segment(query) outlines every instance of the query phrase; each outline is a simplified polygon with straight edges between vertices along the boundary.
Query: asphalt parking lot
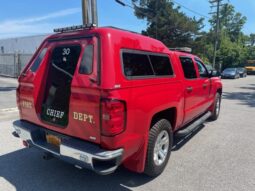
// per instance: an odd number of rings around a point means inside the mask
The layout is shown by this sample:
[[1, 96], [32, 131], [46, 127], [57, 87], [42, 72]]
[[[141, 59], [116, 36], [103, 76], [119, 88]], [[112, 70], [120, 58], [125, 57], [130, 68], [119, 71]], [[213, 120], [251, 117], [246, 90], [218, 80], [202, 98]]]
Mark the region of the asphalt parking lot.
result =
[[[11, 135], [13, 131], [11, 124], [14, 119], [18, 117], [18, 113], [15, 109], [15, 80], [6, 79], [0, 78], [0, 169], [0, 191], [31, 191], [35, 190], [40, 191], [54, 191], [59, 190], [63, 191], [94, 190], [122, 190], [171, 191], [250, 191], [255, 190], [255, 99], [255, 76], [250, 76], [244, 79], [232, 80], [223, 80], [224, 86], [221, 115], [217, 122], [208, 122], [201, 126], [197, 131], [183, 139], [176, 140], [170, 160], [167, 167], [162, 175], [154, 179], [149, 178], [143, 175], [133, 173], [121, 167], [114, 174], [106, 176], [101, 176], [86, 170], [79, 170], [70, 165], [56, 159], [46, 161], [42, 159], [42, 155], [39, 151], [32, 149], [24, 149], [19, 139], [15, 138]], [[13, 109], [6, 113], [7, 109]]]

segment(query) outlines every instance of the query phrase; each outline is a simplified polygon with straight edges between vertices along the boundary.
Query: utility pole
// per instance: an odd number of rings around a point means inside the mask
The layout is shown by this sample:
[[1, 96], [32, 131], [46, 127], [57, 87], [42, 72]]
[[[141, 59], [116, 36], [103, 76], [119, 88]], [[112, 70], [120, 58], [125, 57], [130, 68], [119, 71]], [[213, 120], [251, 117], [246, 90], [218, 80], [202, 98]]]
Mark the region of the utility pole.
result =
[[82, 0], [82, 13], [83, 25], [86, 25], [93, 24], [97, 26], [98, 26], [98, 22], [97, 5], [97, 0]]
[[221, 3], [224, 0], [210, 0], [209, 2], [212, 4], [216, 3], [216, 5], [213, 5], [211, 6], [212, 8], [215, 7], [217, 8], [217, 11], [209, 14], [215, 14], [216, 12], [216, 23], [215, 38], [214, 46], [213, 57], [213, 67], [217, 66], [216, 65], [217, 50], [218, 48], [219, 40], [220, 18], [219, 19], [220, 13], [220, 7], [222, 6]]

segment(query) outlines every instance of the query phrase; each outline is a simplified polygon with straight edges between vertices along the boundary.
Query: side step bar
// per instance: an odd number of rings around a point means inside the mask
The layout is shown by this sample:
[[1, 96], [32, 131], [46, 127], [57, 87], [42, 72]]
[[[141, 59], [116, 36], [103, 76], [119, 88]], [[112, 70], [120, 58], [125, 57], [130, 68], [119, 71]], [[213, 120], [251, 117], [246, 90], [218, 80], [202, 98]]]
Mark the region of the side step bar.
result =
[[209, 110], [207, 113], [206, 113], [191, 124], [183, 129], [182, 129], [178, 131], [177, 131], [175, 135], [178, 137], [182, 137], [187, 135], [191, 133], [192, 131], [196, 130], [199, 126], [200, 125], [204, 123], [212, 114]]

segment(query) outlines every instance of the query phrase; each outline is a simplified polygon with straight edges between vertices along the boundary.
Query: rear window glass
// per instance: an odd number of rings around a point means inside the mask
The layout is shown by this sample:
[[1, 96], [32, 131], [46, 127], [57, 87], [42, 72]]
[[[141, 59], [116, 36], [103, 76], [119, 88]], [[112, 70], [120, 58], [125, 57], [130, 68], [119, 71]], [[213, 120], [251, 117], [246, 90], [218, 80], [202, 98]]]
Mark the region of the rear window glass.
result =
[[171, 66], [169, 58], [165, 56], [150, 55], [150, 59], [156, 76], [162, 76], [169, 75], [173, 75], [173, 71]]
[[38, 69], [47, 51], [47, 48], [44, 48], [40, 53], [39, 55], [34, 62], [30, 69], [32, 72], [36, 72]]
[[93, 52], [94, 46], [92, 45], [88, 45], [85, 49], [81, 63], [79, 70], [79, 73], [82, 74], [90, 74], [92, 73], [93, 65]]
[[72, 77], [74, 74], [76, 67], [81, 51], [81, 47], [77, 45], [72, 45], [70, 46], [66, 46], [56, 47], [53, 52], [51, 62], [52, 66], [63, 73], [64, 73], [69, 76]]
[[125, 76], [129, 77], [134, 76], [149, 76], [154, 75], [154, 73], [148, 57], [147, 55], [132, 53], [123, 53], [123, 58], [124, 70]]

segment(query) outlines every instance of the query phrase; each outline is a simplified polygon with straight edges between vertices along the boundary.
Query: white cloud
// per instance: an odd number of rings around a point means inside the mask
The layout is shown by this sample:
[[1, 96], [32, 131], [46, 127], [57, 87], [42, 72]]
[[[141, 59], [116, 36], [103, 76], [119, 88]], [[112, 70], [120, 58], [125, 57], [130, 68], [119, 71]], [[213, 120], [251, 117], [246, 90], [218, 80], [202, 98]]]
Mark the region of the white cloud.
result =
[[58, 26], [58, 24], [50, 23], [50, 20], [71, 15], [76, 14], [81, 12], [80, 8], [70, 8], [72, 9], [67, 9], [41, 16], [37, 17], [33, 17], [25, 19], [9, 20], [0, 22], [0, 38], [6, 38], [11, 37], [28, 35], [37, 34], [48, 33], [52, 31], [54, 27]]

